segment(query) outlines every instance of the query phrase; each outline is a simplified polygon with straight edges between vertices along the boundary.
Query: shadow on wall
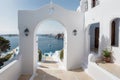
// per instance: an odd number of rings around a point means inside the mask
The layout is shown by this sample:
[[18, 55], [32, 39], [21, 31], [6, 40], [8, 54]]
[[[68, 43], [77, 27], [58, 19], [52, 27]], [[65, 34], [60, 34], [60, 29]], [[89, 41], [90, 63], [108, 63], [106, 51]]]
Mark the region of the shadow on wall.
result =
[[[111, 50], [113, 55], [114, 51], [113, 53], [112, 48], [110, 40], [108, 37], [103, 36], [102, 35], [101, 40], [99, 48], [100, 46], [99, 51], [100, 57], [102, 54], [103, 50], [107, 49], [106, 48]], [[112, 62], [114, 62], [115, 58], [112, 54]]]
[[107, 48], [111, 49], [109, 48], [111, 48], [110, 39], [107, 37], [103, 35], [101, 38], [100, 44], [99, 47], [99, 54], [102, 54], [102, 51]]

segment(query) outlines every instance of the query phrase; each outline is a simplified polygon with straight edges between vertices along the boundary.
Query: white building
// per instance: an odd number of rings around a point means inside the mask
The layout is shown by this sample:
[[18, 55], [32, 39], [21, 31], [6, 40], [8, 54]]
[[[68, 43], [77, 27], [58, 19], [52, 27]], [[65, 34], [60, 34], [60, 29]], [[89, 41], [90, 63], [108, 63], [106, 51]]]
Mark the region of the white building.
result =
[[[75, 69], [81, 67], [83, 67], [85, 70], [93, 79], [98, 80], [119, 80], [119, 78], [111, 74], [98, 66], [95, 62], [101, 59], [102, 51], [107, 48], [112, 48], [113, 54], [112, 52], [113, 58], [114, 56], [113, 62], [117, 64], [120, 64], [120, 52], [119, 48], [120, 40], [119, 34], [120, 18], [120, 9], [119, 11], [120, 5], [119, 6], [120, 0], [81, 0], [80, 2], [80, 6], [77, 10], [77, 12], [70, 11], [63, 8], [55, 4], [51, 4], [44, 6], [38, 10], [20, 10], [18, 13], [18, 23], [20, 38], [20, 47], [19, 45], [21, 55], [18, 60], [16, 60], [11, 63], [0, 71], [0, 78], [2, 78], [2, 80], [16, 80], [20, 75], [21, 74], [35, 74], [37, 66], [37, 39], [35, 35], [37, 29], [41, 22], [47, 19], [51, 19], [59, 21], [59, 22], [65, 26], [66, 31], [65, 35], [64, 48], [64, 57], [65, 55], [64, 64], [66, 70]], [[25, 31], [26, 33], [28, 30], [28, 35], [25, 35]], [[77, 31], [76, 35], [72, 34]], [[15, 70], [16, 71], [11, 71], [11, 70]], [[8, 75], [8, 77], [4, 76]]]
[[[84, 64], [87, 66], [87, 70], [88, 72], [94, 79], [99, 80], [119, 80], [119, 79], [114, 77], [109, 74], [106, 73], [108, 72], [103, 72], [98, 66], [94, 64], [95, 61], [100, 59], [102, 54], [102, 51], [106, 48], [111, 48], [112, 50], [113, 62], [116, 64], [120, 64], [120, 58], [119, 52], [120, 54], [119, 46], [120, 40], [119, 33], [120, 35], [119, 31], [120, 21], [120, 9], [119, 11], [120, 4], [119, 6], [120, 1], [118, 0], [115, 1], [111, 0], [81, 0], [81, 10], [79, 10], [77, 11], [84, 12], [85, 16], [84, 15], [85, 19], [84, 25], [85, 31], [85, 39], [86, 47], [85, 45], [86, 52], [85, 52], [89, 57], [88, 64]], [[89, 54], [91, 53], [95, 53], [97, 54], [89, 55]], [[91, 62], [92, 61], [94, 62]]]

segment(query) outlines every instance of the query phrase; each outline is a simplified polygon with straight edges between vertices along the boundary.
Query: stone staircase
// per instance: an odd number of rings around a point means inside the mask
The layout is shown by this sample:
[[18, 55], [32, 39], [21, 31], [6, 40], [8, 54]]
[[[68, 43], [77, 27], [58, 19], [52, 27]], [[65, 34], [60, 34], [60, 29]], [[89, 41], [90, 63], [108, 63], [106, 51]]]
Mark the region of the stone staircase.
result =
[[101, 62], [97, 63], [94, 61], [93, 62], [91, 58], [90, 60], [90, 58], [94, 57], [92, 56], [89, 58], [89, 60], [87, 68], [85, 71], [95, 80], [120, 80], [120, 65], [119, 65], [112, 63], [99, 63]]

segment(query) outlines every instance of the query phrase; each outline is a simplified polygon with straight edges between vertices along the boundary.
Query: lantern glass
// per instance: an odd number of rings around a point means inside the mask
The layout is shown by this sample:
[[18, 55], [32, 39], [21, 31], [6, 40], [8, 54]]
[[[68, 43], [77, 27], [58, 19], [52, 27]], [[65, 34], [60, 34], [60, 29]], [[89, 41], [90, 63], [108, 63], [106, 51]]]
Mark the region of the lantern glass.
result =
[[77, 34], [77, 30], [75, 28], [73, 31], [73, 35], [76, 36]]
[[25, 36], [28, 36], [29, 32], [29, 29], [27, 27], [24, 31]]

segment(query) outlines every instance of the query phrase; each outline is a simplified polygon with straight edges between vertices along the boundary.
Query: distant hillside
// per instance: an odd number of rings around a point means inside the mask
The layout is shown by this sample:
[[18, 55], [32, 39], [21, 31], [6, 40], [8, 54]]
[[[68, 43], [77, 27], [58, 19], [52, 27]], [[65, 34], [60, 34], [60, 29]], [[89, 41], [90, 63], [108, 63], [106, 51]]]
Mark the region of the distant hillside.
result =
[[0, 36], [20, 36], [17, 34], [0, 34]]
[[60, 33], [56, 35], [55, 38], [59, 39], [63, 39], [64, 38], [64, 34], [62, 33]]

